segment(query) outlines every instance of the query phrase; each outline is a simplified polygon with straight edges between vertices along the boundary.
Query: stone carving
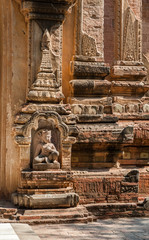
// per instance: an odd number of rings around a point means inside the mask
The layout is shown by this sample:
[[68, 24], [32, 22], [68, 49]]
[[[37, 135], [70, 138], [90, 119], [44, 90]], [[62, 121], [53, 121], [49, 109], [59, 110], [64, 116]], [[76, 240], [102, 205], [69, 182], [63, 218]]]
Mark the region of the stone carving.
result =
[[[22, 119], [18, 120], [20, 122], [16, 122], [15, 129], [16, 138], [15, 136], [16, 143], [20, 145], [22, 169], [25, 169], [30, 167], [36, 170], [47, 170], [53, 168], [59, 169], [61, 164], [61, 169], [71, 169], [71, 146], [75, 141], [75, 137], [69, 137], [69, 129], [62, 119], [62, 117], [57, 113], [52, 111], [48, 112], [38, 112], [32, 113], [32, 116], [26, 115], [29, 117], [28, 121], [25, 117], [25, 113], [23, 114]], [[39, 143], [40, 148], [39, 148], [38, 152], [41, 151], [41, 145], [43, 145], [42, 130], [51, 131], [51, 137], [52, 135], [51, 141], [55, 147], [57, 152], [59, 153], [58, 161], [56, 165], [52, 163], [45, 163], [50, 160], [40, 159], [42, 163], [37, 163], [37, 158], [35, 162], [34, 160], [40, 153], [35, 154], [36, 148]], [[52, 155], [49, 156], [51, 162], [55, 160]], [[69, 115], [65, 115], [65, 117], [69, 117]], [[20, 116], [18, 114], [17, 118]], [[72, 125], [72, 120], [70, 119]], [[58, 153], [56, 154], [58, 157]]]
[[43, 35], [41, 44], [42, 58], [39, 71], [37, 75], [37, 79], [36, 80], [33, 84], [30, 91], [29, 90], [28, 99], [31, 100], [41, 102], [41, 101], [46, 102], [59, 102], [63, 99], [63, 95], [60, 91], [59, 86], [60, 88], [60, 84], [57, 80], [55, 75], [53, 71], [52, 62], [53, 53], [51, 45], [51, 37], [49, 31], [46, 29]]
[[126, 105], [126, 112], [133, 113], [138, 113], [139, 111], [139, 105], [133, 104], [130, 104]]
[[119, 104], [113, 104], [113, 112], [116, 113], [120, 114], [125, 112], [125, 107], [123, 105]]
[[122, 140], [125, 141], [129, 141], [133, 140], [134, 136], [134, 130], [133, 126], [128, 126], [124, 128], [121, 134]]
[[143, 203], [145, 210], [149, 211], [149, 198], [147, 198], [149, 197], [145, 198]]
[[47, 164], [52, 163], [55, 165], [51, 167], [59, 168], [60, 166], [59, 162], [58, 164], [58, 159], [59, 153], [56, 149], [54, 145], [51, 141], [51, 131], [47, 129], [43, 129], [38, 132], [38, 136], [40, 137], [40, 142], [37, 144], [34, 155], [33, 165], [34, 167], [34, 164], [47, 163]]
[[139, 171], [137, 170], [133, 170], [129, 172], [125, 177], [124, 183], [125, 182], [132, 182], [130, 183], [134, 182], [137, 183], [139, 180]]
[[138, 186], [136, 185], [133, 186], [132, 184], [131, 186], [122, 184], [121, 189], [121, 193], [126, 193], [124, 194], [132, 192], [133, 193], [138, 193]]
[[82, 114], [85, 115], [83, 114], [87, 115], [87, 114], [91, 115], [102, 114], [103, 112], [104, 106], [102, 105], [90, 105], [76, 104], [72, 104], [72, 112], [75, 114], [80, 114], [78, 115]]
[[116, 0], [116, 50], [116, 59], [118, 60], [131, 61], [140, 61], [142, 60], [142, 56], [141, 39], [141, 25], [140, 20], [131, 8], [129, 3], [128, 0]]
[[143, 112], [145, 113], [149, 113], [149, 104], [144, 104], [143, 107]]
[[124, 48], [123, 53], [124, 55], [123, 60], [128, 61], [133, 61], [137, 60], [136, 57], [136, 44], [135, 27], [135, 21], [133, 24], [133, 18], [130, 8], [128, 8], [126, 15], [124, 30], [124, 41], [123, 45], [124, 43], [123, 50]]
[[83, 34], [82, 39], [82, 55], [87, 56], [98, 56], [100, 55], [97, 50], [96, 46], [96, 42], [94, 38], [91, 37], [86, 34]]
[[[26, 58], [28, 87], [29, 91], [27, 101], [17, 116], [15, 121], [16, 139], [19, 151], [20, 169], [22, 170], [31, 168], [28, 172], [34, 172], [36, 176], [33, 181], [34, 186], [29, 189], [28, 193], [24, 191], [26, 187], [21, 190], [22, 194], [17, 193], [16, 196], [19, 206], [33, 208], [72, 207], [76, 206], [79, 200], [79, 196], [73, 192], [72, 183], [70, 188], [69, 183], [66, 179], [63, 171], [58, 171], [59, 168], [66, 171], [71, 169], [71, 154], [72, 144], [74, 144], [76, 139], [70, 135], [68, 126], [63, 122], [63, 116], [72, 122], [73, 118], [69, 117], [71, 110], [69, 105], [65, 104], [59, 104], [64, 97], [61, 91], [61, 86], [62, 74], [61, 70], [62, 66], [62, 23], [69, 7], [76, 2], [73, 0], [55, 1], [43, 0], [33, 0], [29, 1], [25, 0], [19, 0], [21, 12], [25, 15], [27, 30], [24, 34], [26, 34], [26, 38], [28, 45]], [[45, 173], [41, 176], [43, 170], [52, 170]], [[39, 188], [39, 196], [36, 195]], [[25, 176], [24, 181], [28, 180]], [[23, 183], [23, 177], [20, 182]], [[70, 172], [69, 177], [70, 180]]]
[[75, 43], [75, 55], [80, 57], [83, 56], [85, 60], [85, 57], [97, 57], [101, 59], [99, 60], [103, 60], [103, 20], [104, 10], [103, 12], [104, 6], [104, 1], [97, 0], [96, 3], [92, 3], [92, 1], [83, 0], [79, 0], [76, 5], [76, 9], [75, 20], [76, 24]]

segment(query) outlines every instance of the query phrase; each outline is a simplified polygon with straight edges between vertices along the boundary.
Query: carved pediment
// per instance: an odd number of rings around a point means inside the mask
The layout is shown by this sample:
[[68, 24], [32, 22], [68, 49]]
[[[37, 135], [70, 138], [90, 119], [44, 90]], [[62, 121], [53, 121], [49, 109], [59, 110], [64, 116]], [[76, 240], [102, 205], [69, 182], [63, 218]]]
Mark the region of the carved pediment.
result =
[[[36, 16], [35, 15], [31, 16], [27, 15], [30, 14], [41, 14], [41, 18], [43, 18], [42, 14], [52, 14], [65, 15], [69, 7], [74, 4], [76, 0], [44, 0], [46, 1], [38, 0], [16, 0], [16, 2], [18, 2], [20, 4], [22, 13], [27, 17], [36, 18]], [[58, 19], [56, 20], [59, 20], [59, 16], [54, 16]], [[61, 15], [61, 20], [63, 19]], [[45, 16], [46, 18], [48, 17], [46, 16]], [[39, 15], [38, 16], [39, 18]]]
[[[65, 4], [70, 5], [74, 3], [75, 3], [76, 0], [45, 0], [44, 3], [47, 4], [48, 3], [52, 4], [50, 3], [55, 4]], [[20, 3], [23, 2], [21, 3], [26, 2], [28, 2], [29, 4], [29, 2], [38, 4], [39, 2], [40, 4], [44, 2], [42, 0], [16, 0], [16, 2]]]
[[63, 122], [61, 116], [55, 112], [51, 112], [36, 112], [33, 114], [31, 119], [23, 125], [18, 126], [17, 124], [16, 127], [16, 142], [19, 144], [27, 144], [31, 142], [31, 134], [33, 128], [34, 130], [47, 128], [58, 129], [61, 134], [62, 139], [65, 140], [68, 136], [68, 129], [67, 125]]

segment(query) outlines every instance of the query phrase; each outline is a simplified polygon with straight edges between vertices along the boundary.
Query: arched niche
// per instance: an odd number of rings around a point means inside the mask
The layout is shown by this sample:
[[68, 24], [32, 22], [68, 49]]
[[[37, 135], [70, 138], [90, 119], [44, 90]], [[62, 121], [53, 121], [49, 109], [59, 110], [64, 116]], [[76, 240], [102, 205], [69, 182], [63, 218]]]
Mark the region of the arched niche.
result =
[[30, 164], [32, 169], [33, 159], [35, 155], [36, 146], [42, 142], [42, 131], [43, 131], [47, 130], [51, 132], [51, 143], [53, 143], [56, 149], [59, 152], [58, 163], [59, 161], [61, 165], [62, 157], [62, 135], [59, 129], [55, 124], [55, 122], [54, 120], [50, 118], [51, 119], [44, 119], [40, 120], [39, 118], [39, 126], [37, 130], [34, 129], [34, 127], [31, 131], [31, 139], [30, 156]]
[[17, 131], [16, 141], [19, 145], [20, 149], [21, 167], [22, 169], [29, 168], [32, 166], [33, 156], [35, 145], [38, 143], [39, 139], [37, 136], [39, 131], [43, 129], [47, 129], [51, 131], [52, 135], [52, 137], [51, 142], [57, 147], [55, 148], [60, 152], [59, 159], [61, 166], [61, 168], [65, 170], [70, 170], [71, 168], [71, 148], [73, 143], [75, 143], [75, 138], [73, 137], [69, 137], [68, 132], [68, 128], [62, 120], [59, 114], [55, 112], [45, 112], [47, 113], [41, 112], [37, 112], [32, 115], [31, 119], [20, 128]]

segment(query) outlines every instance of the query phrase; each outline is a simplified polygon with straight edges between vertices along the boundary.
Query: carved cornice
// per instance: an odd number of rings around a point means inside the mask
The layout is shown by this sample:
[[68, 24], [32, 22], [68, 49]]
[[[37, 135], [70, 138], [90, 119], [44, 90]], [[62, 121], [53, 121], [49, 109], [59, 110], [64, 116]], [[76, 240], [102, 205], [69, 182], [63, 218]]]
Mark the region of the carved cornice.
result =
[[22, 13], [25, 15], [26, 19], [49, 19], [58, 20], [62, 21], [68, 9], [74, 4], [76, 0], [43, 0], [45, 1], [39, 0], [16, 0], [20, 5]]

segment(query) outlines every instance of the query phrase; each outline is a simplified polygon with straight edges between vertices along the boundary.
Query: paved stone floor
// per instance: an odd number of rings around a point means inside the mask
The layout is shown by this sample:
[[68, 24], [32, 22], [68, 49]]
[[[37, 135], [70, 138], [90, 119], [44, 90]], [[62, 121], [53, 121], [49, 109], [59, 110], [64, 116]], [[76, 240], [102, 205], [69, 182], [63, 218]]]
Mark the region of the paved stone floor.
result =
[[32, 229], [38, 234], [41, 239], [42, 240], [98, 240], [145, 240], [149, 239], [149, 218], [122, 218], [120, 219], [116, 219], [100, 220], [97, 222], [85, 224], [72, 224], [50, 225], [38, 225], [32, 226]]
[[12, 224], [8, 223], [0, 223], [0, 240], [40, 240], [40, 239], [33, 231], [31, 227], [27, 224], [22, 224], [16, 223]]

